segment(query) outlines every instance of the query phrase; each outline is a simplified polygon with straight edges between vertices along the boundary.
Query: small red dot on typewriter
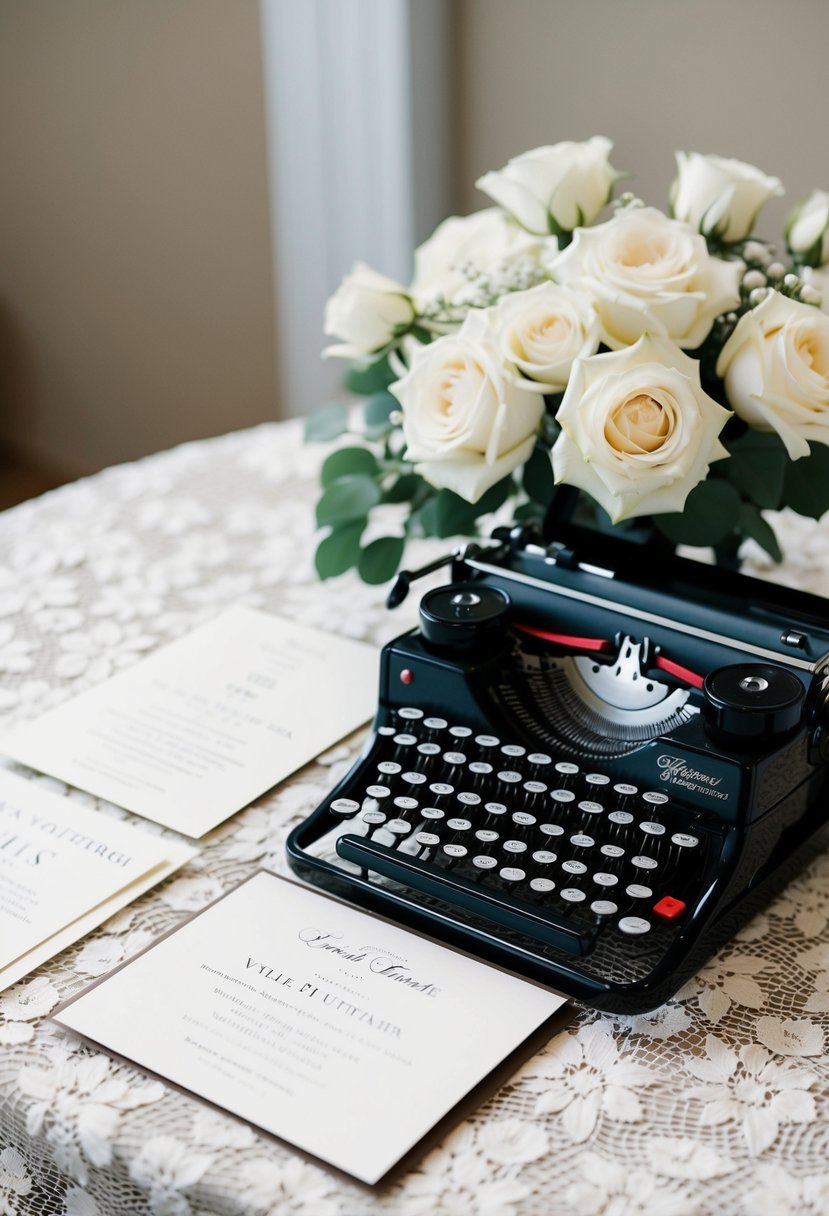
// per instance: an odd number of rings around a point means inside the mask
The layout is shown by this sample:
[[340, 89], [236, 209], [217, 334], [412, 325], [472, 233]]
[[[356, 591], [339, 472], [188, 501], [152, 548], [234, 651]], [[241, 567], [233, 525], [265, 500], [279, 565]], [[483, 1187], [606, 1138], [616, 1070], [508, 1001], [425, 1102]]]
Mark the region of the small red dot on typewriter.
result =
[[414, 679], [414, 673], [409, 669], [403, 669], [400, 673], [400, 680], [404, 685], [408, 685], [412, 683]]
[[677, 918], [684, 912], [686, 905], [683, 901], [669, 896], [665, 896], [657, 902], [653, 909], [654, 913], [667, 920], [672, 920]]

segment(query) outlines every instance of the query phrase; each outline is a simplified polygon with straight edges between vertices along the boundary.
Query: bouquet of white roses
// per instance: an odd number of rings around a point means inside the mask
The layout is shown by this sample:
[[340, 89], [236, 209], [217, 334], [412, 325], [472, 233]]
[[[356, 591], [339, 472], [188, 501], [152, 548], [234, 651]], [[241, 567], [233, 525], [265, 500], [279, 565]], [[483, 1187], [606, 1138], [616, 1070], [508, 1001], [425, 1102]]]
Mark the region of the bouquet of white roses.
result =
[[[626, 194], [615, 204], [610, 218], [596, 223], [620, 176], [609, 163], [610, 141], [596, 138], [529, 151], [476, 182], [497, 204], [465, 218], [448, 218], [416, 252], [413, 281], [405, 287], [358, 263], [328, 302], [324, 330], [339, 341], [324, 353], [350, 359], [345, 385], [366, 398], [360, 411], [332, 403], [308, 419], [307, 438], [328, 440], [351, 433], [324, 461], [316, 523], [325, 530], [315, 555], [318, 573], [327, 578], [355, 567], [366, 582], [383, 582], [396, 572], [409, 536], [475, 535], [482, 518], [510, 503], [514, 519], [543, 516], [559, 484], [580, 491], [576, 511], [602, 529], [649, 528], [666, 543], [712, 546], [719, 558], [733, 557], [747, 536], [778, 561], [782, 554], [764, 511], [787, 507], [817, 519], [829, 506], [829, 316], [821, 310], [824, 266], [829, 305], [829, 195], [818, 190], [793, 213], [786, 227], [787, 262], [750, 233], [767, 198], [783, 192], [779, 181], [738, 160], [680, 153], [667, 214]], [[366, 531], [387, 504], [398, 504], [394, 529], [365, 543]]]

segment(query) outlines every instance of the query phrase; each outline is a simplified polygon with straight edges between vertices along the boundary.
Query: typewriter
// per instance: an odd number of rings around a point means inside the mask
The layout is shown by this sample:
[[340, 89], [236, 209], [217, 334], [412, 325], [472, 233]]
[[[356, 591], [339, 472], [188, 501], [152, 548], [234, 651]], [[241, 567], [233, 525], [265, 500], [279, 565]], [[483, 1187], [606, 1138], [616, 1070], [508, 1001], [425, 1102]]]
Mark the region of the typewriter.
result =
[[[351, 771], [288, 840], [289, 862], [298, 875], [329, 891], [545, 984], [588, 1006], [620, 1013], [644, 1012], [664, 1002], [820, 848], [829, 810], [829, 604], [820, 598], [670, 555], [655, 562], [648, 548], [559, 520], [554, 539], [536, 522], [497, 530], [488, 541], [453, 554], [449, 584], [429, 590], [420, 601], [420, 627], [387, 644], [382, 653], [378, 711], [368, 743]], [[390, 598], [402, 598], [413, 575], [403, 574]]]

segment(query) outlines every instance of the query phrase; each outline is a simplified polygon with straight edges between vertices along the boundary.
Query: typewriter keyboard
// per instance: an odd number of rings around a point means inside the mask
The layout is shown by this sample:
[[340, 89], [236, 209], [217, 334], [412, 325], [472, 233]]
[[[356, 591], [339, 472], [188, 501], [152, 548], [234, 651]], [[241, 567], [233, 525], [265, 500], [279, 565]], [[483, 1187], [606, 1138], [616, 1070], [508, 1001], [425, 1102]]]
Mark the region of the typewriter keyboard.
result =
[[715, 839], [692, 812], [671, 801], [663, 790], [640, 788], [609, 774], [426, 714], [414, 707], [399, 709], [382, 728], [352, 787], [328, 801], [320, 847], [339, 865], [373, 883], [398, 885], [572, 956], [588, 956], [599, 942], [618, 948], [659, 935], [662, 946], [694, 907], [717, 851]]

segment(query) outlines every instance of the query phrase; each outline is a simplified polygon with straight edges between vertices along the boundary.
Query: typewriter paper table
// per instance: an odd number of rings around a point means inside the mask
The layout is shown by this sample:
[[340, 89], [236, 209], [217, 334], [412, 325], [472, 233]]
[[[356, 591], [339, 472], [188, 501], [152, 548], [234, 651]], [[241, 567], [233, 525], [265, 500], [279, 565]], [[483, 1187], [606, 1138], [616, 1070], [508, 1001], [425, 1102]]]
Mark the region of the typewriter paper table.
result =
[[[0, 999], [0, 1212], [84, 1216], [226, 1216], [257, 1213], [359, 1216], [367, 1212], [489, 1214], [684, 1216], [693, 1213], [825, 1213], [829, 1206], [829, 856], [820, 859], [668, 1005], [648, 1016], [629, 1018], [582, 1014], [497, 1095], [390, 1189], [370, 1195], [190, 1099], [68, 1039], [44, 1019], [55, 1005], [262, 864], [287, 874], [283, 840], [345, 770], [361, 743], [356, 737], [233, 819], [188, 868]], [[383, 609], [383, 589], [363, 587], [351, 574], [321, 585], [313, 572], [312, 510], [322, 449], [302, 446], [298, 425], [283, 423], [187, 446], [70, 486], [0, 516], [0, 708], [8, 725], [93, 684], [232, 603], [243, 603], [380, 644], [414, 621], [418, 596], [393, 615]], [[791, 557], [777, 578], [829, 596], [829, 527], [783, 518], [779, 532]], [[437, 541], [412, 554], [412, 564], [446, 547]]]

